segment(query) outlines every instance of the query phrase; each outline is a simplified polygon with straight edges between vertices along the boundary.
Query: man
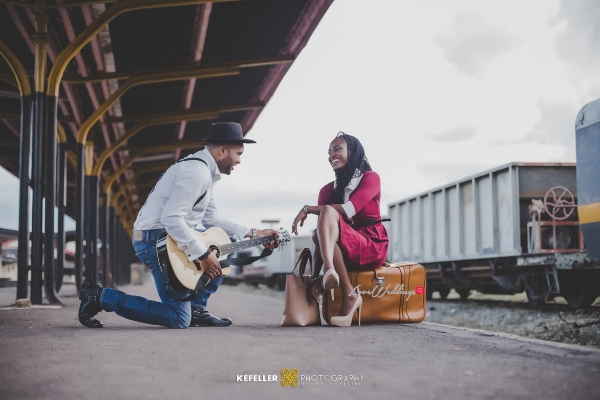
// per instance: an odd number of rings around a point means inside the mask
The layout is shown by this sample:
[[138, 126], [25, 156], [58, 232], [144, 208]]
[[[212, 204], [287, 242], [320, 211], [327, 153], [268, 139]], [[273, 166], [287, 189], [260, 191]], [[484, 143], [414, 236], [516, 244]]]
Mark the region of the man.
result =
[[[205, 148], [175, 163], [160, 178], [140, 211], [134, 224], [133, 245], [139, 259], [151, 270], [161, 302], [151, 301], [141, 297], [128, 295], [118, 290], [86, 284], [82, 285], [80, 296], [79, 320], [85, 327], [100, 328], [104, 325], [93, 317], [100, 311], [112, 311], [125, 318], [144, 323], [159, 325], [171, 328], [186, 328], [190, 326], [227, 326], [232, 324], [231, 319], [214, 317], [205, 309], [209, 295], [216, 291], [223, 278], [222, 271], [215, 252], [207, 249], [192, 233], [192, 228], [201, 231], [214, 226], [222, 227], [228, 235], [239, 240], [243, 237], [259, 237], [278, 233], [271, 229], [262, 230], [252, 229], [228, 221], [219, 217], [213, 195], [213, 187], [223, 174], [229, 175], [240, 161], [244, 148], [244, 143], [257, 143], [252, 140], [244, 139], [241, 126], [231, 122], [221, 122], [210, 125]], [[156, 240], [166, 231], [190, 260], [204, 261], [203, 270], [211, 279], [195, 300], [183, 301], [189, 294], [181, 295], [166, 286], [158, 261], [156, 250]], [[278, 240], [265, 245], [269, 250], [278, 247]]]

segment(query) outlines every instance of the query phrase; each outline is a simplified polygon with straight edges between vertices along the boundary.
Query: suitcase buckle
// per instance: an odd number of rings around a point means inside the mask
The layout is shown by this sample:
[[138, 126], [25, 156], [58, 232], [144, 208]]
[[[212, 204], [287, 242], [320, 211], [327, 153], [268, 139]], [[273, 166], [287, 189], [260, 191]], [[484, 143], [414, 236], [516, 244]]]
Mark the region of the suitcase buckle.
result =
[[377, 282], [377, 286], [383, 286], [384, 277], [376, 277]]

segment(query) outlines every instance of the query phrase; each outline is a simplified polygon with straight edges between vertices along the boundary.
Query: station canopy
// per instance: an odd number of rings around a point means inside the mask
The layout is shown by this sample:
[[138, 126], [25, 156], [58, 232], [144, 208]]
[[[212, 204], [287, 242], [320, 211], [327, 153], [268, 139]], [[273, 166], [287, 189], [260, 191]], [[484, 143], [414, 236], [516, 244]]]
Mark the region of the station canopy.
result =
[[[122, 136], [135, 131], [104, 163], [100, 176], [100, 187], [125, 164], [129, 163], [123, 173], [119, 174], [111, 188], [113, 195], [125, 186], [121, 200], [134, 216], [163, 171], [174, 161], [200, 149], [210, 124], [217, 121], [233, 121], [241, 124], [246, 135], [307, 41], [333, 0], [251, 0], [218, 2], [130, 11], [116, 17], [78, 53], [68, 65], [60, 86], [58, 106], [58, 120], [65, 133], [68, 149], [67, 213], [72, 215], [75, 179], [75, 146], [79, 129], [110, 96], [124, 86], [130, 86], [92, 126], [87, 137], [87, 143], [93, 142], [95, 164], [103, 152]], [[48, 1], [48, 48], [47, 67], [49, 71], [60, 52], [106, 9], [114, 6], [114, 2], [76, 2]], [[17, 56], [32, 80], [34, 71], [35, 9], [31, 0], [19, 5], [17, 1], [0, 2], [0, 39]], [[8, 65], [0, 58], [0, 165], [18, 177], [19, 167], [20, 101], [15, 79]]]

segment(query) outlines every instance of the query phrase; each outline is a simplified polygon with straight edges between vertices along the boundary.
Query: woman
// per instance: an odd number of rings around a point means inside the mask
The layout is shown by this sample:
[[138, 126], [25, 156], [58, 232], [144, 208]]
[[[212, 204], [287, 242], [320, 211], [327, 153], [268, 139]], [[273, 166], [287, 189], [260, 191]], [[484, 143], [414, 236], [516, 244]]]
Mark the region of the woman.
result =
[[354, 291], [348, 276], [348, 271], [372, 270], [380, 267], [385, 260], [389, 241], [387, 232], [381, 221], [379, 206], [381, 192], [379, 175], [372, 171], [361, 143], [353, 136], [340, 132], [329, 146], [329, 161], [336, 175], [336, 179], [323, 187], [320, 192], [317, 206], [306, 205], [299, 212], [292, 225], [292, 232], [297, 233], [298, 223], [302, 226], [309, 213], [318, 215], [318, 225], [313, 236], [315, 246], [315, 253], [311, 285], [311, 293], [320, 293], [321, 289], [318, 279], [321, 267], [325, 267], [321, 286], [325, 290], [332, 290], [340, 285], [342, 293], [342, 304], [339, 316], [330, 318], [330, 324], [338, 326], [350, 326], [354, 312], [359, 308], [359, 324], [362, 298]]

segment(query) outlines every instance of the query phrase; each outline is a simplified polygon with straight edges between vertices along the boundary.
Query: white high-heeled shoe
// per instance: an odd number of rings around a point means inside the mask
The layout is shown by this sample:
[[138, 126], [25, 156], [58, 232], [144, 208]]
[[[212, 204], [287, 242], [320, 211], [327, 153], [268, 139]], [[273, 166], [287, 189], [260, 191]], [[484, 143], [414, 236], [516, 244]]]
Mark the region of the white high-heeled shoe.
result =
[[326, 290], [330, 290], [331, 292], [332, 302], [334, 299], [334, 289], [338, 287], [339, 285], [339, 276], [333, 267], [324, 274], [322, 282], [323, 282], [323, 289]]
[[351, 325], [353, 315], [358, 308], [358, 324], [360, 327], [361, 311], [362, 302], [362, 298], [359, 293], [358, 296], [349, 314], [345, 316], [338, 316], [330, 318], [330, 324], [334, 326], [347, 327]]

